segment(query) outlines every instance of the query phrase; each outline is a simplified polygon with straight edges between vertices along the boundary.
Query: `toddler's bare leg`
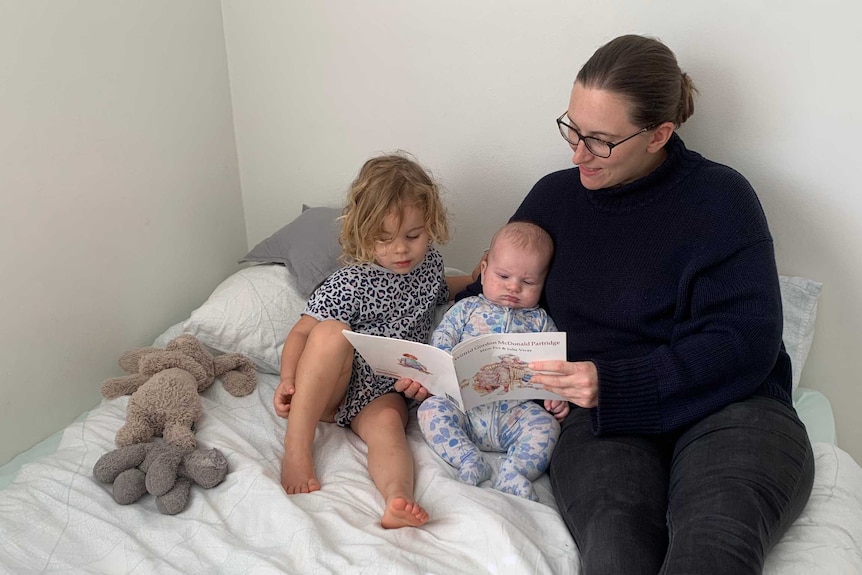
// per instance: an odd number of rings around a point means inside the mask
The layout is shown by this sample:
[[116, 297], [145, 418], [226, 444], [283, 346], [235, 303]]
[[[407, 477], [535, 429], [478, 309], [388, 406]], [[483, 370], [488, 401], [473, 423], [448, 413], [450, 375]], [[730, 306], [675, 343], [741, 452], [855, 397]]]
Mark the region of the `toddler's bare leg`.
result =
[[310, 332], [296, 371], [296, 390], [292, 399], [284, 442], [284, 454], [281, 473], [281, 484], [288, 494], [313, 492], [320, 489], [320, 484], [315, 475], [312, 454], [312, 445], [318, 420], [332, 422], [339, 405], [343, 399], [350, 379], [353, 357], [353, 348], [340, 331], [348, 326], [340, 322], [330, 320], [318, 323]]
[[406, 526], [420, 526], [428, 521], [428, 514], [414, 499], [414, 471], [412, 454], [407, 443], [405, 428], [407, 421], [407, 410], [403, 397], [393, 392], [376, 399], [360, 411], [351, 423], [351, 428], [368, 445], [368, 467], [371, 477], [384, 499], [386, 507], [380, 524], [385, 528], [398, 528]]

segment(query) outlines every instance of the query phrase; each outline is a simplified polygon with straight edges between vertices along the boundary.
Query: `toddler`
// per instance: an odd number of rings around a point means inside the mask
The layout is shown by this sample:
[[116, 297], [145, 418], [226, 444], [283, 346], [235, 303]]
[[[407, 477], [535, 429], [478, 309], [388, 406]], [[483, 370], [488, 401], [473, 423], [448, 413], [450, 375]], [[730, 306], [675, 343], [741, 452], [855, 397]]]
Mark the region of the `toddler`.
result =
[[289, 333], [283, 347], [280, 382], [273, 399], [277, 415], [288, 418], [280, 480], [287, 494], [308, 493], [321, 489], [313, 464], [312, 445], [318, 420], [349, 427], [368, 445], [368, 472], [386, 502], [381, 522], [384, 528], [424, 525], [429, 514], [415, 501], [413, 459], [406, 440], [407, 407], [404, 397], [393, 390], [394, 379], [376, 376], [343, 335], [341, 329], [426, 343], [430, 334], [434, 309], [449, 299], [442, 258], [432, 244], [448, 241], [447, 217], [434, 181], [417, 163], [401, 154], [373, 158], [364, 164], [351, 187], [343, 214], [339, 238], [346, 266], [333, 273], [313, 292], [301, 317]]

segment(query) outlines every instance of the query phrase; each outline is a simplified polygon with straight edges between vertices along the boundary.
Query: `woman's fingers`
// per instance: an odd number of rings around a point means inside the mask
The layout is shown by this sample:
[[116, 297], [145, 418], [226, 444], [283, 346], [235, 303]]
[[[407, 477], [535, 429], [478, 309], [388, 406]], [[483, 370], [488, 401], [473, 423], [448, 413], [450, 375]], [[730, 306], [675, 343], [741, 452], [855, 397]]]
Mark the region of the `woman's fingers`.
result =
[[547, 390], [559, 394], [571, 402], [581, 407], [589, 408], [597, 406], [598, 386], [597, 368], [592, 362], [543, 361], [530, 363], [530, 369], [554, 373], [537, 373], [532, 376], [531, 381], [540, 384]]

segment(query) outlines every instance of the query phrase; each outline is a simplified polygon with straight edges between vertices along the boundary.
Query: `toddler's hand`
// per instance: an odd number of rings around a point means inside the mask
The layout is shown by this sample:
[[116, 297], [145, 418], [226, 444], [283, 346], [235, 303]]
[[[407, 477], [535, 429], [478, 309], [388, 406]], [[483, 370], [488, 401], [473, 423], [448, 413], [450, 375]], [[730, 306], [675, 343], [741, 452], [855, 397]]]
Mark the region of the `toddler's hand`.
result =
[[400, 378], [394, 385], [394, 389], [398, 392], [403, 393], [407, 398], [412, 399], [418, 402], [421, 402], [431, 395], [420, 383], [408, 378]]
[[287, 418], [290, 408], [292, 397], [295, 392], [295, 385], [293, 379], [284, 379], [286, 380], [281, 380], [275, 392], [273, 400], [274, 408], [277, 415], [283, 418]]
[[570, 412], [570, 407], [568, 402], [560, 400], [544, 400], [544, 406], [547, 411], [553, 414], [558, 421], [563, 421]]

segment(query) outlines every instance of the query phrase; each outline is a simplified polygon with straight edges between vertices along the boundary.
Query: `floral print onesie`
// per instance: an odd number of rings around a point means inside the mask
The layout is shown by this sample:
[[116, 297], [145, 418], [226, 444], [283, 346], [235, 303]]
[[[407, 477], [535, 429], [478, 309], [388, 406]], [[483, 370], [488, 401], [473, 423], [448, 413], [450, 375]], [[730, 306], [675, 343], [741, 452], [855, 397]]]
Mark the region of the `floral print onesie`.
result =
[[[491, 467], [483, 457], [482, 451], [507, 453], [491, 486], [501, 491], [537, 501], [531, 483], [549, 468], [550, 457], [560, 433], [560, 426], [555, 417], [535, 402], [502, 400], [474, 407], [465, 414], [443, 396], [433, 396], [422, 402], [417, 413], [420, 427], [426, 440], [438, 455], [458, 470], [458, 479], [473, 486], [491, 478]], [[556, 326], [542, 308], [514, 309], [497, 305], [480, 295], [459, 300], [446, 314], [432, 335], [431, 344], [449, 352], [458, 343], [487, 333], [516, 333], [556, 331]]]

